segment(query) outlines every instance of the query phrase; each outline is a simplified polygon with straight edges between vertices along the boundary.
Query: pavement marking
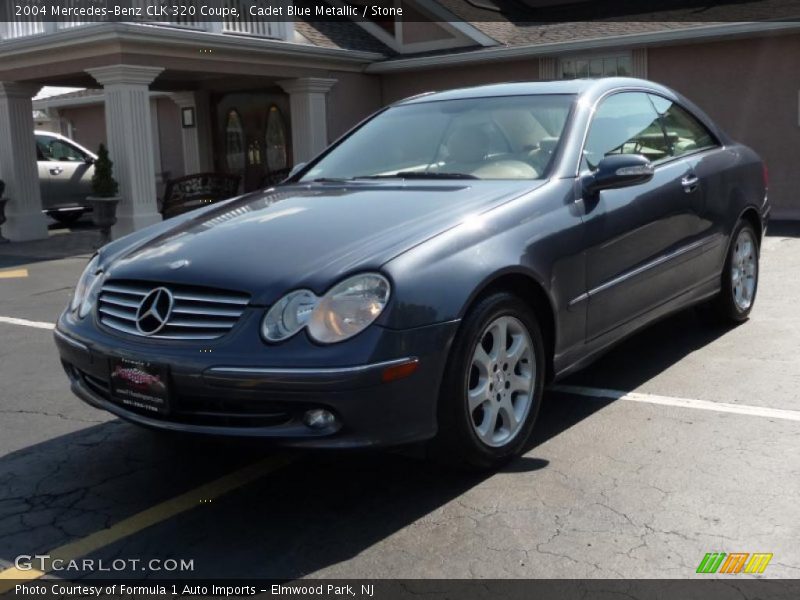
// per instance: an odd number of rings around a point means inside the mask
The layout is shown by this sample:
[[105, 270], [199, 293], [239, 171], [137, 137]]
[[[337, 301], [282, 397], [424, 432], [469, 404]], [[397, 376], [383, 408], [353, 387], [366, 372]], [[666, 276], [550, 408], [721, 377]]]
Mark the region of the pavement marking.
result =
[[0, 271], [0, 279], [25, 278], [29, 276], [29, 273], [27, 269], [16, 269], [12, 270]]
[[[78, 559], [129, 536], [197, 507], [201, 501], [219, 497], [256, 480], [293, 462], [288, 455], [275, 455], [266, 458], [138, 513], [120, 521], [112, 526], [56, 548], [47, 553], [50, 557], [50, 563], [57, 558], [67, 562]], [[29, 570], [21, 570], [15, 567], [10, 567], [0, 572], [0, 594], [7, 592], [23, 581], [31, 581], [43, 577], [49, 571]]]
[[651, 394], [581, 386], [563, 385], [554, 385], [547, 388], [551, 391], [597, 398], [604, 398], [685, 408], [770, 418], [800, 422], [800, 411], [738, 404], [734, 404], [656, 395]]
[[9, 317], [0, 316], [0, 323], [5, 323], [43, 329], [49, 329], [51, 330], [55, 328], [55, 323], [35, 321], [24, 319]]

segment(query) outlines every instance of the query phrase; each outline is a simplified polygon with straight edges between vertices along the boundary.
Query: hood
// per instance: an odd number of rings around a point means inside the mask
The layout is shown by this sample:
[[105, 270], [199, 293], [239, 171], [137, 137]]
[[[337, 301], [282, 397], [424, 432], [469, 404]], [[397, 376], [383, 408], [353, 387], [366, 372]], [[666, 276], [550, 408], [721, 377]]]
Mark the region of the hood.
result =
[[205, 210], [118, 254], [108, 269], [109, 277], [206, 286], [250, 293], [254, 304], [270, 304], [294, 288], [309, 288], [319, 295], [349, 273], [376, 269], [395, 256], [460, 223], [466, 216], [482, 212], [542, 185], [540, 181], [470, 181], [463, 182], [391, 182], [299, 185], [274, 188], [228, 202], [214, 210]]

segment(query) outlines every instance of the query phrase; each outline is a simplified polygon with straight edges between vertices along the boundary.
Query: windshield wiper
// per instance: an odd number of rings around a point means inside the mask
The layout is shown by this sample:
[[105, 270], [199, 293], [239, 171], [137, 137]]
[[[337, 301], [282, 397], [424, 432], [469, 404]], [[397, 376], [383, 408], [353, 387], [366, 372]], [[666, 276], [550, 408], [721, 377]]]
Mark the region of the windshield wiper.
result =
[[308, 181], [301, 181], [298, 183], [342, 183], [352, 181], [351, 179], [345, 178], [338, 178], [322, 177], [318, 178]]
[[354, 179], [377, 179], [392, 178], [415, 179], [480, 179], [474, 175], [463, 173], [431, 172], [401, 171], [393, 174], [379, 175], [371, 175], [360, 177]]

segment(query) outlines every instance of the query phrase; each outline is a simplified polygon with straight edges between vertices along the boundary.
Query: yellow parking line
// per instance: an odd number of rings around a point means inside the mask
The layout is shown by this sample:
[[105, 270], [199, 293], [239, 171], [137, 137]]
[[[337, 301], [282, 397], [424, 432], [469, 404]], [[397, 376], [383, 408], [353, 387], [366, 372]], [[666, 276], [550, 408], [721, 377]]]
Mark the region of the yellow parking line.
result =
[[14, 270], [0, 271], [0, 279], [25, 278], [29, 276], [29, 273], [27, 269], [16, 269]]
[[[194, 508], [204, 501], [224, 495], [290, 463], [290, 458], [284, 454], [269, 457], [138, 513], [119, 522], [108, 528], [59, 547], [49, 552], [50, 560], [61, 559], [66, 562], [80, 558], [122, 539]], [[20, 570], [13, 566], [0, 572], [0, 594], [13, 589], [14, 585], [23, 581], [31, 581], [44, 576], [46, 572], [35, 570]]]

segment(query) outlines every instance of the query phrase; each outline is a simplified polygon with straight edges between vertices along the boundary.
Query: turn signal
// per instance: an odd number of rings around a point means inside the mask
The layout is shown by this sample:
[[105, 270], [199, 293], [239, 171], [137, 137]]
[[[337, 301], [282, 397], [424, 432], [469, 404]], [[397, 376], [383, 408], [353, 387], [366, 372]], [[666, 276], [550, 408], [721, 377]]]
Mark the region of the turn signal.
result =
[[408, 377], [414, 373], [417, 369], [419, 364], [419, 360], [415, 358], [406, 362], [386, 368], [382, 374], [382, 381], [386, 383]]

